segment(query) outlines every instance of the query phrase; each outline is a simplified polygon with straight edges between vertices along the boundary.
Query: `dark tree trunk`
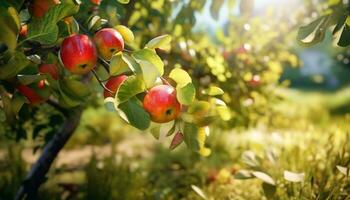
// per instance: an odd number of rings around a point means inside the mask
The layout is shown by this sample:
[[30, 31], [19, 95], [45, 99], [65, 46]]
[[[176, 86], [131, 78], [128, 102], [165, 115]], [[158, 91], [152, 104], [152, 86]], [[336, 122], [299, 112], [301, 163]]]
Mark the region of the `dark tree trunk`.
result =
[[41, 184], [45, 181], [47, 172], [49, 171], [51, 165], [57, 156], [60, 151], [64, 146], [67, 142], [79, 124], [82, 112], [82, 108], [78, 108], [73, 110], [68, 114], [66, 119], [64, 123], [60, 129], [49, 142], [44, 148], [41, 155], [33, 166], [25, 179], [22, 184], [16, 195], [15, 200], [19, 200], [26, 199], [30, 200], [32, 199], [36, 199], [37, 191]]

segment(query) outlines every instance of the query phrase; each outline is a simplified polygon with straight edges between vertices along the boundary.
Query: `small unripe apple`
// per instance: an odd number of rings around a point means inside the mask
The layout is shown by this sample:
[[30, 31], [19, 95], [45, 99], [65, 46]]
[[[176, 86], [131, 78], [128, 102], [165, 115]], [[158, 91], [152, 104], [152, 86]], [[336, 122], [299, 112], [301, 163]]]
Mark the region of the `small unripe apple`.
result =
[[159, 123], [165, 123], [175, 119], [180, 115], [181, 109], [181, 105], [178, 101], [176, 97], [176, 91], [172, 86], [166, 85], [159, 85], [150, 89], [144, 98], [143, 102], [143, 106], [146, 111], [150, 114], [152, 122], [153, 121]]
[[110, 60], [113, 54], [123, 50], [124, 48], [124, 41], [121, 34], [116, 30], [112, 28], [103, 28], [96, 33], [94, 37], [94, 41], [96, 45], [98, 52], [101, 56], [103, 58], [106, 60]]
[[[105, 86], [106, 88], [110, 90], [111, 91], [109, 91], [105, 89], [104, 92], [104, 98], [110, 97], [114, 97], [116, 92], [118, 89], [121, 83], [126, 79], [127, 79], [127, 76], [125, 75], [119, 75], [121, 76], [117, 76], [112, 78], [108, 80]], [[114, 93], [111, 93], [112, 92]]]
[[22, 25], [21, 24], [20, 33], [19, 31], [19, 36], [24, 37], [26, 37], [28, 33], [28, 28], [26, 24]]
[[85, 74], [91, 71], [95, 67], [97, 60], [97, 54], [95, 46], [88, 36], [83, 34], [74, 34], [64, 39], [61, 45], [60, 54], [60, 58], [65, 68], [74, 74]]
[[49, 9], [51, 7], [55, 5], [60, 3], [60, 1], [58, 0], [33, 0], [29, 7], [31, 14], [35, 17], [40, 18], [44, 16], [45, 14]]
[[24, 85], [19, 85], [16, 87], [19, 93], [20, 93], [27, 98], [30, 103], [31, 104], [33, 105], [41, 103], [45, 101], [45, 99], [39, 95], [38, 95], [36, 91], [28, 86]]
[[45, 73], [50, 75], [54, 80], [58, 80], [59, 78], [59, 74], [57, 66], [54, 64], [41, 64], [39, 67], [39, 72], [45, 74]]

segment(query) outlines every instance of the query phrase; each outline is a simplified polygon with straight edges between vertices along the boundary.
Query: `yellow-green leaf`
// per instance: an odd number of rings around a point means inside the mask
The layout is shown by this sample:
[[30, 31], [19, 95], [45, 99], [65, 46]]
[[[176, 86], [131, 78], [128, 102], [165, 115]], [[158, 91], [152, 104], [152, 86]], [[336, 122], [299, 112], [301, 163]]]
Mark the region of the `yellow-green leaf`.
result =
[[122, 36], [125, 42], [129, 44], [133, 42], [134, 40], [134, 35], [132, 31], [127, 27], [122, 25], [118, 25], [114, 27]]
[[176, 89], [177, 100], [182, 104], [185, 105], [189, 105], [194, 101], [195, 97], [195, 95], [196, 91], [194, 86], [191, 82], [186, 85], [182, 87], [177, 86]]
[[186, 86], [187, 84], [192, 82], [191, 78], [188, 73], [184, 70], [179, 68], [176, 68], [174, 69], [170, 72], [169, 77], [173, 79], [177, 84], [177, 86], [182, 87]]
[[117, 92], [116, 96], [116, 100], [117, 104], [120, 104], [127, 101], [132, 97], [133, 97], [138, 94], [144, 92], [146, 88], [142, 77], [134, 75], [133, 76], [129, 76], [120, 86]]
[[168, 49], [169, 46], [172, 39], [173, 38], [169, 35], [163, 35], [159, 36], [151, 40], [147, 43], [145, 47], [148, 48], [153, 49], [157, 48], [164, 49]]

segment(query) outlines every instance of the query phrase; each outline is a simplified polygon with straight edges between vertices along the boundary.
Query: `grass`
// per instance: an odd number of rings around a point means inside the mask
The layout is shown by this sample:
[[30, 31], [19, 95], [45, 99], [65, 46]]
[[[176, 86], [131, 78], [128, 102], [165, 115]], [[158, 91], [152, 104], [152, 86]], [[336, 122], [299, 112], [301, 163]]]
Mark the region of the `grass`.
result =
[[[291, 90], [279, 90], [280, 95], [286, 97], [283, 101], [273, 107], [276, 115], [272, 116], [268, 125], [264, 124], [245, 130], [238, 129], [228, 130], [222, 130], [218, 127], [212, 127], [212, 132], [208, 140], [208, 144], [212, 149], [213, 153], [208, 157], [202, 157], [189, 151], [184, 144], [174, 151], [169, 151], [166, 142], [155, 142], [152, 148], [140, 145], [130, 145], [140, 140], [153, 140], [135, 130], [124, 127], [113, 115], [102, 110], [90, 109], [84, 116], [83, 124], [73, 138], [68, 148], [76, 148], [86, 144], [103, 145], [107, 143], [111, 143], [132, 149], [133, 153], [129, 155], [114, 151], [107, 157], [101, 158], [95, 153], [91, 158], [88, 164], [74, 169], [63, 167], [51, 170], [48, 180], [41, 189], [40, 197], [48, 199], [116, 199], [189, 200], [206, 199], [210, 200], [219, 199], [227, 200], [262, 199], [279, 199], [283, 200], [292, 199], [350, 199], [350, 177], [343, 169], [350, 169], [350, 131], [349, 117], [345, 108], [350, 108], [350, 89], [345, 88], [334, 93]], [[7, 175], [8, 184], [0, 184], [0, 199], [8, 199], [15, 190], [25, 170], [25, 165], [19, 158], [18, 154], [5, 162], [1, 160], [2, 166], [13, 166], [13, 168], [1, 168], [0, 183]], [[93, 126], [97, 131], [89, 130], [86, 125]], [[135, 133], [135, 137], [127, 136]]]

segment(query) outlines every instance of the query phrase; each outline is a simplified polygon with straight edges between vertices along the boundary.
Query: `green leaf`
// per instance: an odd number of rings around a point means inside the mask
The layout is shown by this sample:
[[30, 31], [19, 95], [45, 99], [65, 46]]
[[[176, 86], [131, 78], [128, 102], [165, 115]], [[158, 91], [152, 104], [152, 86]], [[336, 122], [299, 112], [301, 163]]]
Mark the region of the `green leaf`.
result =
[[181, 87], [177, 86], [176, 89], [176, 93], [177, 99], [181, 104], [185, 105], [189, 105], [194, 101], [195, 97], [195, 95], [196, 91], [194, 86], [191, 82], [186, 85], [187, 86]]
[[215, 96], [224, 94], [224, 92], [221, 88], [213, 86], [212, 86], [207, 90], [206, 89], [205, 94], [212, 96]]
[[128, 66], [131, 71], [136, 74], [142, 74], [141, 66], [138, 64], [134, 58], [126, 54], [123, 54], [122, 58], [124, 61]]
[[206, 200], [208, 199], [203, 191], [198, 187], [194, 185], [191, 185], [191, 187], [196, 193], [198, 195], [203, 199]]
[[37, 82], [46, 78], [47, 76], [44, 74], [28, 75], [19, 74], [18, 76], [17, 74], [17, 78], [21, 84], [25, 85], [29, 85], [29, 84]]
[[234, 178], [237, 179], [242, 180], [246, 179], [250, 179], [254, 177], [253, 176], [251, 172], [246, 170], [239, 170], [239, 171], [235, 173]]
[[259, 162], [255, 153], [251, 151], [245, 151], [244, 153], [243, 151], [242, 158], [242, 162], [251, 167], [256, 167], [260, 166], [260, 162]]
[[35, 54], [33, 55], [27, 56], [27, 59], [34, 63], [38, 65], [41, 64], [41, 57], [39, 55]]
[[117, 0], [119, 3], [123, 4], [127, 4], [131, 1], [129, 0]]
[[197, 152], [203, 156], [207, 156], [210, 155], [211, 151], [211, 150], [205, 147], [205, 142], [207, 134], [209, 130], [208, 127], [199, 127], [199, 128], [194, 124], [185, 122], [184, 127], [183, 133], [184, 135], [184, 140], [186, 144], [188, 147], [189, 148], [194, 151]]
[[134, 52], [132, 56], [133, 56], [138, 63], [143, 62], [141, 61], [146, 61], [150, 63], [155, 66], [158, 71], [161, 77], [164, 73], [164, 64], [161, 59], [156, 53], [154, 50], [148, 49], [144, 49]]
[[205, 127], [199, 127], [198, 130], [198, 134], [197, 139], [199, 143], [200, 147], [200, 149], [198, 153], [203, 156], [209, 156], [211, 154], [211, 150], [210, 149], [205, 147], [205, 145], [206, 137], [209, 136], [209, 127], [207, 126], [203, 126]]
[[230, 110], [222, 100], [217, 98], [211, 98], [210, 100], [212, 104], [216, 105], [216, 109], [218, 113], [222, 120], [227, 121], [231, 119], [231, 114]]
[[166, 123], [162, 123], [160, 126], [160, 135], [161, 139], [165, 138], [165, 137], [170, 135], [173, 134], [174, 130], [175, 132], [175, 120], [173, 120], [171, 121]]
[[107, 20], [100, 17], [101, 16], [94, 15], [96, 16], [92, 16], [89, 21], [88, 25], [88, 29], [92, 31], [94, 31], [98, 30], [104, 25], [109, 22]]
[[325, 35], [325, 29], [322, 25], [326, 19], [326, 16], [324, 16], [317, 19], [309, 24], [305, 26], [300, 27], [298, 31], [297, 40], [303, 45], [310, 46], [315, 44], [323, 40]]
[[57, 24], [60, 20], [64, 18], [72, 15], [78, 12], [79, 8], [79, 6], [73, 3], [66, 2], [57, 5], [49, 9], [42, 19], [39, 19], [35, 18], [28, 26], [28, 30], [29, 30], [27, 39], [25, 40], [31, 40], [36, 41], [43, 44], [52, 44], [57, 41], [58, 33], [58, 28]]
[[130, 71], [129, 65], [127, 64], [123, 58], [124, 57], [121, 51], [116, 54], [112, 56], [110, 63], [110, 75], [113, 76], [119, 75], [125, 72]]
[[87, 100], [86, 99], [91, 93], [90, 89], [86, 85], [81, 82], [77, 80], [65, 78], [66, 79], [62, 79], [59, 83], [60, 85], [60, 89], [68, 96], [72, 99], [83, 102], [83, 101]]
[[7, 9], [0, 7], [0, 25], [1, 29], [0, 34], [0, 43], [4, 43], [11, 51], [15, 49], [17, 45], [17, 35], [19, 31], [20, 27], [20, 21], [19, 16], [16, 10], [12, 7], [7, 8]]
[[187, 85], [187, 84], [192, 82], [191, 78], [188, 73], [184, 70], [179, 68], [176, 68], [174, 69], [170, 72], [169, 77], [174, 80], [177, 84], [177, 86], [182, 87]]
[[141, 130], [146, 130], [150, 125], [150, 117], [148, 113], [144, 110], [141, 104], [137, 98], [136, 97], [132, 97], [134, 98], [131, 98], [125, 102], [120, 104], [119, 107], [125, 114], [126, 115], [128, 120], [131, 125]]
[[117, 104], [120, 104], [124, 102], [129, 100], [130, 98], [135, 96], [136, 95], [145, 91], [145, 84], [143, 80], [140, 76], [132, 75], [134, 76], [129, 76], [120, 86], [117, 92], [116, 97]]
[[6, 79], [11, 78], [15, 76], [30, 63], [30, 62], [23, 53], [19, 52], [14, 52], [16, 53], [13, 53], [11, 58], [9, 60], [5, 65], [0, 66], [0, 79]]
[[344, 175], [346, 176], [350, 176], [350, 169], [339, 165], [336, 166], [336, 167], [339, 171], [340, 172]]
[[108, 97], [104, 99], [104, 103], [106, 110], [107, 110], [111, 112], [115, 112], [117, 111], [115, 105], [115, 99], [112, 97]]
[[14, 114], [17, 115], [20, 110], [24, 104], [26, 100], [25, 97], [24, 97], [21, 95], [16, 95], [19, 93], [15, 93], [12, 98], [11, 102], [12, 108]]
[[339, 40], [337, 44], [342, 47], [346, 47], [350, 45], [350, 26], [346, 24], [345, 24], [343, 29]]
[[275, 185], [275, 181], [267, 174], [263, 172], [257, 171], [252, 172], [252, 174], [257, 178], [268, 184], [273, 185]]
[[188, 109], [188, 113], [196, 115], [196, 116], [201, 115], [205, 115], [209, 112], [210, 108], [211, 107], [209, 102], [205, 101], [196, 101], [194, 102], [190, 105]]
[[122, 36], [125, 42], [129, 44], [133, 42], [134, 40], [134, 35], [132, 31], [127, 27], [122, 25], [118, 25], [114, 27]]
[[140, 60], [139, 63], [140, 67], [141, 66], [143, 77], [145, 83], [147, 88], [150, 88], [154, 86], [156, 82], [157, 78], [159, 78], [161, 76], [159, 71], [154, 65], [147, 61]]
[[163, 35], [159, 36], [155, 38], [154, 38], [147, 43], [145, 47], [150, 49], [154, 49], [158, 48], [163, 49], [167, 49], [170, 44], [170, 43], [172, 39], [173, 38], [169, 35]]
[[64, 107], [69, 108], [77, 106], [82, 103], [81, 101], [76, 99], [69, 96], [63, 91], [59, 88], [59, 99], [58, 97], [60, 105]]
[[196, 125], [192, 123], [189, 123], [185, 122], [184, 127], [184, 131], [183, 129], [184, 135], [184, 140], [186, 144], [188, 147], [189, 148], [194, 151], [199, 151], [200, 149], [200, 144], [198, 140], [198, 129]]
[[154, 122], [154, 124], [150, 129], [151, 134], [156, 138], [154, 139], [157, 139], [158, 140], [160, 136], [160, 125], [159, 124], [155, 124]]
[[231, 119], [231, 113], [229, 108], [225, 106], [219, 106], [216, 108], [222, 120], [227, 121]]
[[285, 170], [284, 173], [284, 179], [291, 182], [302, 182], [304, 180], [305, 176], [305, 174], [303, 173], [296, 173], [288, 171]]

